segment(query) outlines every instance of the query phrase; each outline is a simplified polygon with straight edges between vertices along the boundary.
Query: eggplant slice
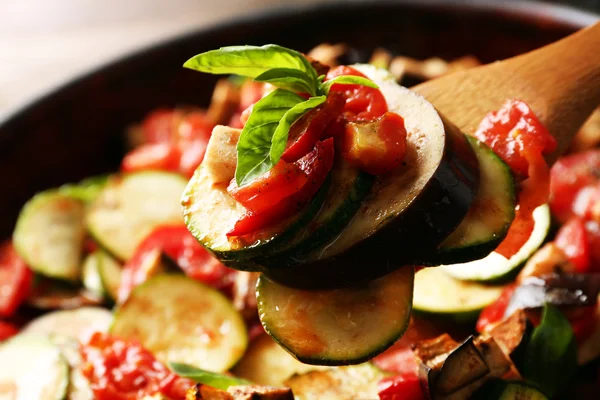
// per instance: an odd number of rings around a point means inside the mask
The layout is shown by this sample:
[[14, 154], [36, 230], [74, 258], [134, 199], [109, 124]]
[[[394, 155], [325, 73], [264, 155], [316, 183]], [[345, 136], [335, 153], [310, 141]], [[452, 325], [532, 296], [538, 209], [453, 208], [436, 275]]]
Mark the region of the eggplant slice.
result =
[[327, 245], [305, 256], [295, 258], [293, 263], [284, 267], [274, 268], [263, 266], [262, 271], [273, 280], [288, 286], [306, 289], [327, 289], [341, 287], [377, 278], [393, 271], [404, 265], [421, 263], [433, 254], [436, 248], [460, 223], [467, 213], [475, 197], [479, 184], [478, 162], [464, 135], [455, 127], [438, 114], [432, 105], [419, 95], [396, 84], [394, 80], [386, 71], [367, 65], [354, 66], [378, 84], [388, 103], [389, 110], [397, 113], [404, 118], [407, 131], [407, 150], [404, 164], [392, 173], [379, 177], [370, 193], [352, 220], [338, 237]]

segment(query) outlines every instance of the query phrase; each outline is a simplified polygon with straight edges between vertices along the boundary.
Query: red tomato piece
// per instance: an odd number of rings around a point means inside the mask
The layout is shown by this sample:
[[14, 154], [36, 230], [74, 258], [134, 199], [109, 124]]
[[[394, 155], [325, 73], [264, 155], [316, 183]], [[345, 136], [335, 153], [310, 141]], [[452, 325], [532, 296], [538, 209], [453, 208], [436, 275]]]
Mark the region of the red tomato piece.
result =
[[341, 139], [341, 147], [344, 158], [349, 162], [364, 171], [373, 175], [381, 175], [389, 172], [400, 166], [404, 157], [406, 149], [406, 131], [403, 118], [395, 113], [387, 112], [380, 118], [372, 122], [360, 123], [348, 123]]
[[179, 168], [179, 160], [181, 156], [177, 148], [168, 143], [157, 143], [155, 144], [145, 144], [133, 150], [127, 154], [122, 161], [121, 170], [127, 173], [146, 170], [159, 170], [177, 172]]
[[600, 149], [594, 149], [585, 152], [569, 155], [561, 158], [551, 167], [551, 191], [550, 206], [553, 213], [561, 222], [565, 222], [574, 212], [575, 203], [582, 190], [587, 187], [597, 187], [598, 178], [600, 169]]
[[[387, 102], [380, 90], [361, 85], [351, 85], [333, 84], [329, 92], [341, 92], [347, 100], [344, 109], [344, 117], [349, 121], [367, 121], [376, 119], [384, 115], [388, 110]], [[366, 78], [366, 76], [354, 68], [346, 66], [339, 66], [329, 70], [325, 79], [326, 81], [338, 76], [347, 75], [359, 76]]]
[[144, 282], [151, 276], [152, 271], [147, 271], [141, 268], [145, 265], [144, 261], [156, 251], [161, 251], [175, 261], [187, 276], [210, 285], [219, 289], [226, 289], [230, 281], [227, 276], [235, 272], [223, 265], [203, 247], [197, 241], [183, 224], [158, 226], [141, 242], [133, 256], [124, 266], [119, 291], [119, 301], [123, 302], [135, 287]]
[[312, 151], [318, 141], [325, 138], [325, 132], [330, 124], [339, 116], [344, 108], [346, 99], [341, 93], [332, 92], [328, 97], [325, 103], [316, 109], [312, 110], [292, 125], [290, 129], [287, 148], [280, 158], [287, 162], [294, 162]]
[[332, 138], [317, 143], [313, 151], [294, 163], [308, 178], [307, 182], [295, 193], [287, 197], [272, 207], [260, 213], [255, 213], [250, 211], [239, 220], [231, 231], [227, 233], [227, 237], [242, 236], [254, 233], [259, 230], [269, 226], [290, 216], [299, 211], [312, 199], [324, 182], [333, 165], [334, 155], [333, 139]]
[[382, 379], [378, 384], [379, 398], [381, 400], [425, 400], [426, 398], [425, 394], [420, 384], [420, 382], [416, 372], [399, 375]]
[[554, 242], [565, 254], [569, 260], [575, 267], [576, 272], [581, 273], [585, 273], [589, 272], [591, 258], [588, 238], [585, 223], [581, 218], [574, 217], [561, 227], [556, 236]]
[[504, 317], [504, 315], [516, 287], [515, 285], [510, 285], [505, 288], [499, 298], [493, 303], [483, 309], [479, 316], [476, 326], [476, 330], [481, 333], [483, 332], [488, 325], [501, 321]]
[[30, 292], [34, 274], [27, 266], [22, 258], [16, 252], [11, 242], [5, 242], [0, 247], [0, 317], [9, 317], [13, 315], [17, 309], [26, 298]]
[[122, 340], [103, 333], [94, 333], [88, 343], [82, 346], [81, 353], [83, 361], [82, 372], [89, 382], [97, 400], [135, 400], [140, 399], [147, 395], [162, 394], [174, 400], [185, 400], [185, 391], [193, 385], [192, 381], [177, 376], [155, 358], [153, 354], [135, 342]]
[[13, 336], [17, 334], [19, 330], [18, 329], [17, 327], [7, 322], [1, 321], [0, 322], [0, 342], [8, 339]]
[[251, 212], [258, 213], [268, 210], [279, 203], [284, 199], [301, 190], [303, 186], [307, 183], [309, 178], [300, 168], [296, 163], [288, 163], [282, 160], [277, 163], [271, 170], [246, 185], [238, 187], [234, 177], [227, 189], [231, 196]]
[[585, 225], [587, 234], [587, 238], [589, 243], [590, 255], [590, 272], [600, 272], [600, 223], [593, 221], [586, 221]]
[[143, 121], [141, 126], [145, 143], [165, 143], [171, 142], [177, 128], [178, 121], [182, 115], [179, 111], [171, 109], [157, 109], [150, 113]]
[[519, 197], [519, 203], [514, 221], [509, 230], [508, 235], [495, 251], [508, 258], [517, 252], [528, 239], [533, 229], [534, 223], [532, 214], [534, 209], [548, 201], [550, 186], [549, 170], [542, 154], [554, 151], [557, 144], [555, 139], [551, 136], [532, 111], [522, 100], [508, 100], [500, 110], [488, 114], [481, 123], [475, 135], [479, 139], [491, 147], [511, 168], [514, 173], [521, 179], [526, 179], [522, 182]]

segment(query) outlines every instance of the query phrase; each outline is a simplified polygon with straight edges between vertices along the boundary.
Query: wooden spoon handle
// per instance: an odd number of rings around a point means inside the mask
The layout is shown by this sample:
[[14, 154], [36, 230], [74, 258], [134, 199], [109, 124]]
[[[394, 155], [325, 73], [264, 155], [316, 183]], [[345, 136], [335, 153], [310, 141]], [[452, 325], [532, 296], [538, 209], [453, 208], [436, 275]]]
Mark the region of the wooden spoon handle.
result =
[[529, 84], [538, 99], [529, 99], [529, 103], [559, 144], [556, 154], [549, 158], [553, 159], [565, 150], [582, 124], [600, 103], [600, 22], [580, 31], [562, 40], [532, 52], [519, 56], [498, 64], [498, 66], [516, 75]]

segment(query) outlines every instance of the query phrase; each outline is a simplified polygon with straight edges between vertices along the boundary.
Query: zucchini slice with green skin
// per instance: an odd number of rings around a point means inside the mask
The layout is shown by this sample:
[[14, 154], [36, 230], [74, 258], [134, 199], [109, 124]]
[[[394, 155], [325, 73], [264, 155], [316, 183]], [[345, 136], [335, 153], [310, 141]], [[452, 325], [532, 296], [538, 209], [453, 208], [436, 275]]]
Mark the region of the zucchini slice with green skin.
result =
[[83, 262], [82, 271], [82, 282], [84, 287], [92, 293], [100, 297], [104, 297], [105, 293], [99, 272], [98, 252], [94, 252], [87, 255]]
[[64, 358], [67, 362], [70, 368], [67, 400], [96, 400], [89, 381], [83, 374], [81, 369], [83, 362], [80, 351], [80, 342], [74, 338], [58, 335], [51, 335], [50, 338], [51, 342], [59, 348]]
[[477, 392], [472, 397], [473, 400], [550, 400], [547, 396], [541, 392], [533, 385], [525, 381], [508, 381], [498, 379], [489, 381]]
[[440, 245], [436, 255], [428, 264], [435, 260], [434, 264], [452, 264], [481, 259], [489, 254], [499, 245], [506, 235], [515, 215], [516, 198], [515, 193], [515, 183], [509, 166], [486, 145], [472, 137], [466, 136], [479, 162], [480, 182], [476, 196], [467, 214], [460, 224]]
[[122, 268], [121, 264], [107, 253], [100, 250], [95, 253], [96, 255], [98, 266], [98, 272], [105, 296], [107, 296], [111, 301], [116, 302], [118, 298], [118, 293], [121, 280]]
[[286, 249], [271, 257], [263, 257], [256, 260], [259, 264], [273, 268], [277, 268], [296, 263], [297, 259], [305, 256], [313, 250], [326, 245], [333, 238], [340, 234], [361, 207], [362, 202], [369, 193], [375, 181], [375, 177], [352, 166], [339, 157], [331, 170], [331, 183], [323, 205], [316, 216], [304, 229], [300, 230]]
[[13, 237], [13, 242], [16, 250], [26, 262], [35, 272], [48, 277], [72, 281], [78, 280], [80, 276], [83, 251], [83, 244], [85, 239], [84, 212], [84, 203], [78, 200], [54, 190], [50, 190], [38, 194], [26, 203], [19, 215]]
[[82, 307], [72, 310], [63, 310], [47, 313], [33, 320], [23, 328], [23, 333], [45, 335], [60, 335], [76, 339], [82, 341], [86, 341], [93, 332], [107, 332], [114, 316], [109, 310], [98, 307]]
[[443, 317], [462, 322], [474, 321], [482, 309], [494, 302], [501, 294], [503, 287], [486, 285], [478, 283], [458, 280], [446, 274], [442, 268], [424, 268], [416, 273], [414, 287], [413, 308], [415, 312]]
[[4, 399], [25, 400], [37, 399], [42, 400], [62, 400], [66, 399], [69, 381], [69, 368], [68, 364], [62, 355], [60, 349], [47, 338], [42, 336], [19, 334], [0, 345], [0, 381], [2, 385], [0, 392], [0, 397]]
[[364, 363], [359, 365], [347, 366], [316, 371], [312, 371], [296, 375], [286, 381], [285, 385], [291, 388], [295, 399], [300, 400], [310, 400], [314, 399], [325, 400], [345, 400], [368, 399], [379, 399], [378, 382], [389, 375], [370, 363]]
[[226, 185], [214, 184], [206, 167], [202, 164], [190, 181], [182, 198], [184, 220], [189, 230], [203, 246], [213, 253], [224, 264], [239, 270], [254, 271], [260, 270], [259, 266], [250, 259], [253, 257], [270, 255], [285, 247], [295, 237], [296, 233], [307, 225], [321, 209], [331, 181], [330, 176], [325, 182], [311, 201], [300, 213], [274, 226], [264, 230], [252, 243], [246, 243], [239, 240], [230, 241], [226, 234], [245, 213], [246, 209], [228, 194]]
[[303, 373], [314, 370], [328, 368], [302, 363], [292, 356], [279, 345], [266, 333], [251, 341], [248, 349], [242, 358], [232, 370], [235, 375], [260, 385], [279, 387], [284, 386], [284, 381], [294, 375]]
[[403, 335], [409, 324], [412, 302], [414, 271], [413, 267], [404, 267], [388, 275], [361, 285], [339, 289], [316, 291], [308, 291], [290, 288], [276, 283], [262, 275], [257, 284], [257, 300], [260, 319], [266, 331], [277, 342], [300, 361], [307, 364], [326, 365], [347, 365], [361, 363], [384, 351]]
[[210, 287], [183, 275], [163, 274], [153, 277], [133, 290], [127, 300], [117, 308], [110, 332], [119, 337], [138, 341], [164, 363], [183, 363], [214, 372], [228, 371], [243, 355], [248, 343], [246, 327], [240, 314], [223, 294]]
[[444, 272], [457, 279], [472, 281], [477, 281], [491, 283], [500, 283], [507, 282], [515, 278], [528, 259], [541, 247], [549, 233], [551, 225], [551, 219], [550, 210], [547, 204], [535, 208], [533, 215], [535, 223], [534, 229], [528, 240], [517, 253], [509, 259], [495, 252], [490, 253], [487, 257], [466, 263], [441, 266]]
[[112, 176], [95, 199], [88, 205], [85, 216], [85, 221], [90, 234], [100, 246], [119, 259], [126, 260], [132, 256], [139, 243], [158, 225], [181, 222], [181, 212], [179, 200], [187, 182], [183, 177], [177, 174], [155, 171], [147, 171], [136, 173]]

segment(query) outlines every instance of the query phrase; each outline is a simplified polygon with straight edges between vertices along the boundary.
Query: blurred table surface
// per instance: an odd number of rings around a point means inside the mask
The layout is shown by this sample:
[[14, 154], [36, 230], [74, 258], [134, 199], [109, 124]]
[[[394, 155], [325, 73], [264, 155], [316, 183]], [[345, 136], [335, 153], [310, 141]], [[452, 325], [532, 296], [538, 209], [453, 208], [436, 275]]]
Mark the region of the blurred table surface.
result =
[[[279, 5], [307, 4], [334, 0], [0, 0], [0, 116], [8, 110], [36, 94], [56, 85], [93, 66], [117, 57], [134, 49], [149, 45], [194, 28], [212, 25], [224, 20]], [[571, 4], [593, 8], [600, 0], [572, 0]]]

